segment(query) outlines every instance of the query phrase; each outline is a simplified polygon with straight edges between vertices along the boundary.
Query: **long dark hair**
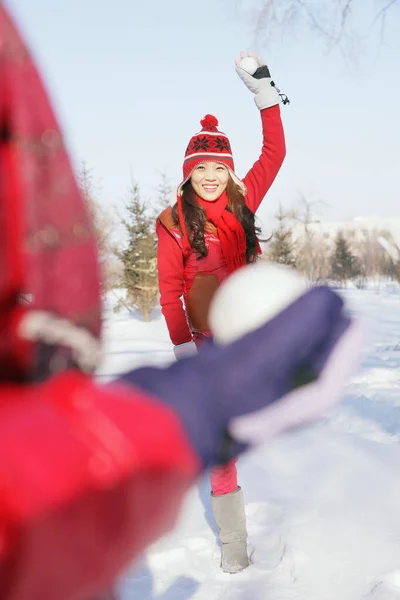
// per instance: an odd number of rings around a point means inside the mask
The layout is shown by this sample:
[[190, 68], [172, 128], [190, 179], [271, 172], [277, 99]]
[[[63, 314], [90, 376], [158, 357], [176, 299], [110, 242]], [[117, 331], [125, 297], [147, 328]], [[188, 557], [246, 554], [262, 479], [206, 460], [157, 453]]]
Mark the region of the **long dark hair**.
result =
[[[208, 256], [208, 251], [205, 242], [204, 236], [205, 226], [207, 218], [204, 210], [198, 202], [190, 180], [184, 184], [182, 194], [182, 209], [187, 233], [191, 246], [199, 255], [199, 259]], [[257, 239], [262, 230], [255, 225], [255, 216], [246, 204], [243, 194], [237, 184], [229, 177], [226, 190], [228, 198], [227, 210], [234, 214], [242, 226], [244, 230], [246, 238], [246, 259], [247, 263], [253, 263], [256, 259]], [[172, 214], [175, 224], [179, 225], [178, 210], [177, 202], [173, 207]]]

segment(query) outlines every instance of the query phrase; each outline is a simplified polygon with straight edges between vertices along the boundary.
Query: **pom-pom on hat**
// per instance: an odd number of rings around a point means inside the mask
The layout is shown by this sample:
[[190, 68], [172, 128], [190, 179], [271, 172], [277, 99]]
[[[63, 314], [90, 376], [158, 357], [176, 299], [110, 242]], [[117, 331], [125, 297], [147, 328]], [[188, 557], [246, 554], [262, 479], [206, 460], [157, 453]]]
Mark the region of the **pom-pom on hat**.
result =
[[218, 121], [215, 116], [208, 114], [200, 121], [202, 129], [192, 137], [186, 149], [183, 167], [183, 179], [178, 188], [178, 195], [181, 195], [183, 186], [190, 178], [193, 171], [200, 163], [208, 161], [222, 163], [227, 167], [232, 178], [241, 189], [244, 194], [246, 190], [243, 182], [235, 175], [233, 158], [229, 140], [225, 133], [218, 130]]
[[202, 130], [210, 131], [214, 131], [218, 132], [218, 121], [216, 117], [212, 115], [208, 114], [200, 121], [201, 127], [202, 125]]

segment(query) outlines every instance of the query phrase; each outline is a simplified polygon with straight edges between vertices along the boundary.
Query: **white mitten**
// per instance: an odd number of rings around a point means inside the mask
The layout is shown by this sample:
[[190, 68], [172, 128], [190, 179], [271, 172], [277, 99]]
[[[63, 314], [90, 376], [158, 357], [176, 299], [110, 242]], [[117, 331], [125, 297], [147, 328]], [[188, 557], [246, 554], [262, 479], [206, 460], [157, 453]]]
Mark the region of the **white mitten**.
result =
[[282, 94], [273, 81], [268, 68], [259, 54], [255, 52], [249, 52], [241, 52], [239, 57], [235, 60], [236, 70], [239, 76], [245, 84], [255, 95], [255, 103], [260, 110], [274, 106], [281, 103], [288, 104], [289, 100], [285, 94]]
[[174, 345], [174, 350], [175, 358], [178, 360], [191, 356], [197, 353], [197, 348], [195, 342], [191, 341], [185, 343], [175, 346]]

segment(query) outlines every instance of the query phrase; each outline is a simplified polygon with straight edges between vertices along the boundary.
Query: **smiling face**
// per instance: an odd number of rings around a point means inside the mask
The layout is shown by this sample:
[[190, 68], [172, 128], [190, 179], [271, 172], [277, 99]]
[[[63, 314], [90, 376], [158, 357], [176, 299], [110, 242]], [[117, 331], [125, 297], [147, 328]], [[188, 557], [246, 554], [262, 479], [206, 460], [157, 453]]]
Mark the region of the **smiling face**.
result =
[[204, 200], [212, 202], [219, 198], [226, 188], [230, 176], [227, 167], [220, 163], [207, 161], [199, 164], [193, 171], [190, 178], [192, 186], [196, 194]]

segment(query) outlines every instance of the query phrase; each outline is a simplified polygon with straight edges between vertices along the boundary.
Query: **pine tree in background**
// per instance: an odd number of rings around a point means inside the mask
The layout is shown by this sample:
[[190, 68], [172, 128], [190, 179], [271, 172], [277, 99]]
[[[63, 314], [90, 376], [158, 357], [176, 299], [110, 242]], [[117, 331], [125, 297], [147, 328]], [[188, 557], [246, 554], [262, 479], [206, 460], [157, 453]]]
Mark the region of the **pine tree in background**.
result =
[[279, 209], [275, 217], [278, 222], [278, 228], [274, 231], [272, 240], [267, 247], [267, 258], [274, 262], [295, 267], [294, 245], [291, 228], [286, 224], [292, 217], [291, 212], [284, 211], [281, 205], [279, 205]]
[[349, 243], [344, 236], [342, 231], [339, 231], [336, 236], [335, 241], [335, 247], [331, 257], [331, 278], [338, 282], [341, 285], [346, 285], [346, 281], [353, 279], [358, 276], [360, 272], [357, 257], [352, 254]]
[[158, 284], [156, 258], [156, 237], [154, 231], [154, 217], [148, 214], [147, 208], [141, 197], [140, 187], [137, 182], [132, 181], [127, 194], [127, 202], [126, 207], [127, 217], [121, 220], [127, 232], [128, 242], [126, 248], [117, 253], [123, 265], [123, 272], [121, 285], [126, 291], [126, 299], [119, 304], [118, 308], [124, 305], [141, 315], [147, 323], [150, 319], [151, 312], [158, 303]]

